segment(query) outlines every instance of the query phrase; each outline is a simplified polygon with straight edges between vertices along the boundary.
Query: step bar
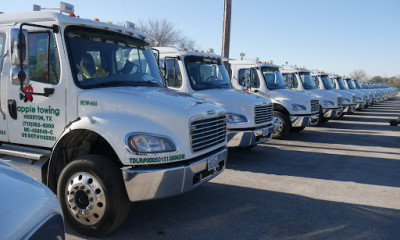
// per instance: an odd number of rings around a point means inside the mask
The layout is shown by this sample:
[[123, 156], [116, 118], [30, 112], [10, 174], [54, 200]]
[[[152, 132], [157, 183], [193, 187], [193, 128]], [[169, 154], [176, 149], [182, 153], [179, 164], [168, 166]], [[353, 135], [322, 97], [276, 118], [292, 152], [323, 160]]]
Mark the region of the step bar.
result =
[[49, 150], [27, 147], [16, 145], [7, 144], [4, 144], [0, 145], [0, 154], [5, 155], [23, 158], [35, 161], [45, 161], [49, 159], [51, 154], [51, 151]]

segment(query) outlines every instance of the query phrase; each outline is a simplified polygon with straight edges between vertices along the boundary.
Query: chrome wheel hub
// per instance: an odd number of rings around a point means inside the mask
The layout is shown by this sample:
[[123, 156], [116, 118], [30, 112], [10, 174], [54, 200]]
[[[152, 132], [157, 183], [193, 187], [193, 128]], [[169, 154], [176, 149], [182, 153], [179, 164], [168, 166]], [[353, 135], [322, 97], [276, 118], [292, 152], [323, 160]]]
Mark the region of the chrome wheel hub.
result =
[[273, 134], [275, 135], [280, 133], [281, 131], [282, 133], [283, 128], [283, 124], [280, 118], [274, 116], [274, 124], [275, 122], [274, 130]]
[[84, 172], [79, 172], [71, 176], [66, 187], [66, 201], [68, 205], [68, 209], [74, 218], [81, 223], [87, 225], [91, 225], [95, 224], [101, 220], [104, 215], [106, 205], [106, 201], [104, 191], [99, 181], [92, 175], [88, 173]]

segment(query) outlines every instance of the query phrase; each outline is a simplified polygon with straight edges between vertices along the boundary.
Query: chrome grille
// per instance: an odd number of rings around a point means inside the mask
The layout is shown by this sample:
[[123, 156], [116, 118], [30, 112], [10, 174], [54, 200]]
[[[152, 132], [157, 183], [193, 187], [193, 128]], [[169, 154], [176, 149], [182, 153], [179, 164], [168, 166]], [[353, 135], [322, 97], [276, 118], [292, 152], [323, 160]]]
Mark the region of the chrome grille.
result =
[[261, 106], [255, 106], [254, 110], [254, 114], [255, 124], [267, 123], [273, 120], [273, 105], [271, 104], [267, 105]]
[[226, 116], [220, 116], [220, 117], [204, 119], [193, 121], [190, 125], [190, 132], [192, 152], [197, 152], [206, 149], [210, 148], [216, 145], [224, 142], [226, 138]]
[[311, 100], [311, 112], [319, 112], [319, 100]]
[[342, 97], [338, 97], [337, 99], [338, 107], [342, 107], [343, 105], [343, 101]]

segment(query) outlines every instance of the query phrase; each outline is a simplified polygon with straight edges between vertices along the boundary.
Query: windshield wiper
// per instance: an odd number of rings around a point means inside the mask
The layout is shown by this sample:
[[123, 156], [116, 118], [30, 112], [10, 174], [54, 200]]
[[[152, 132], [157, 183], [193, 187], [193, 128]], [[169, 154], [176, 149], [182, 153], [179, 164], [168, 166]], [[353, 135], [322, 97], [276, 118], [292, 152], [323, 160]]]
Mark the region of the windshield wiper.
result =
[[92, 85], [89, 87], [110, 87], [127, 86], [132, 86], [132, 82], [120, 81], [113, 81], [111, 82], [106, 82]]
[[153, 81], [150, 80], [146, 81], [137, 81], [133, 83], [140, 85], [153, 86], [163, 86], [160, 82], [156, 81]]

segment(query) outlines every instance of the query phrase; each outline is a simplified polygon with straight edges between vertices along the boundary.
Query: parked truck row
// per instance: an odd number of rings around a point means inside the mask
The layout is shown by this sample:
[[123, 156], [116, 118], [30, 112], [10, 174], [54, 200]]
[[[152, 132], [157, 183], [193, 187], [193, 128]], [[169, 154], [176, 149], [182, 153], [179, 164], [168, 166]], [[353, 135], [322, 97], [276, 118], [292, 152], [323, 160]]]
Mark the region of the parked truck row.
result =
[[60, 13], [40, 11], [0, 14], [0, 148], [1, 160], [10, 163], [50, 188], [57, 196], [66, 219], [77, 232], [92, 236], [104, 236], [119, 227], [127, 216], [131, 202], [164, 198], [190, 191], [221, 173], [226, 166], [229, 148], [249, 149], [272, 138], [284, 139], [290, 132], [298, 132], [309, 126], [324, 124], [329, 120], [393, 97], [397, 93], [395, 89], [373, 85], [363, 85], [356, 80], [329, 74], [253, 60], [233, 60], [214, 54], [173, 47], [151, 47], [148, 40], [153, 38], [134, 29], [129, 21], [123, 26], [74, 17], [72, 5], [61, 3]]

